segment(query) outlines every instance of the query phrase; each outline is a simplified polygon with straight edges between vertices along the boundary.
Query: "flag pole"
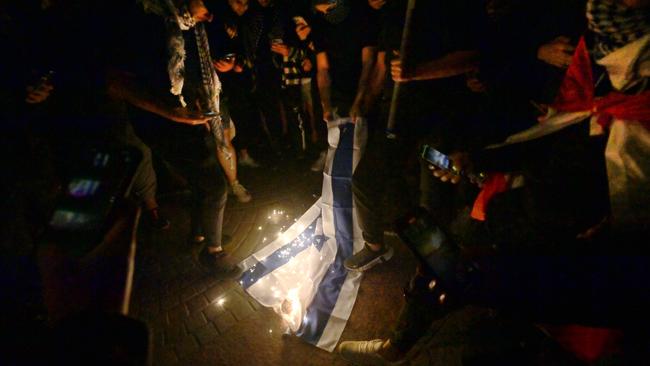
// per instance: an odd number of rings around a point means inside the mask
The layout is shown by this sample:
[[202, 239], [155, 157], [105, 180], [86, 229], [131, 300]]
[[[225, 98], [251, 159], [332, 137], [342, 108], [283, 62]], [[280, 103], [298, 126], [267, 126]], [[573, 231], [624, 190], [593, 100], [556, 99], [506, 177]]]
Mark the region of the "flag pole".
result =
[[[408, 0], [405, 18], [405, 21], [402, 33], [400, 49], [400, 57], [402, 61], [402, 73], [404, 70], [411, 71], [410, 59], [409, 59], [411, 48], [410, 44], [411, 40], [411, 33], [413, 14], [417, 0]], [[401, 83], [396, 82], [394, 86], [387, 125], [386, 132], [386, 137], [390, 139], [396, 139], [397, 137], [395, 132], [397, 111], [400, 108], [399, 103], [400, 96], [402, 92]]]

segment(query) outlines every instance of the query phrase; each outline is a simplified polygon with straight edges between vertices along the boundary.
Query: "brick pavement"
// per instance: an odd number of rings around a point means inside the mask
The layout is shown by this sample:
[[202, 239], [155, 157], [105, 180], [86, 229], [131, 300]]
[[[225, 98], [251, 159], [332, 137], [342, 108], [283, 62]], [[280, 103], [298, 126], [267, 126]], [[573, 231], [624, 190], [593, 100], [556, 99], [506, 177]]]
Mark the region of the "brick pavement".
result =
[[[279, 317], [270, 310], [262, 307], [245, 293], [234, 280], [206, 272], [192, 259], [198, 248], [191, 248], [187, 242], [189, 231], [189, 216], [186, 196], [178, 195], [161, 198], [161, 209], [172, 221], [172, 229], [164, 232], [152, 232], [143, 227], [140, 231], [137, 263], [131, 309], [132, 315], [147, 322], [152, 330], [154, 365], [346, 365], [341, 358], [283, 334], [283, 326]], [[267, 218], [273, 210], [285, 210], [291, 218], [300, 216], [316, 199], [313, 194], [320, 192], [322, 175], [309, 171], [307, 162], [290, 162], [283, 167], [242, 170], [240, 180], [254, 193], [254, 200], [246, 205], [229, 198], [224, 225], [224, 232], [232, 236], [232, 242], [224, 248], [238, 261], [248, 256], [263, 244], [263, 239], [277, 233], [278, 225], [271, 224]], [[343, 338], [347, 339], [386, 336], [401, 305], [401, 288], [407, 279], [413, 259], [402, 248], [392, 262], [365, 276], [356, 305]]]

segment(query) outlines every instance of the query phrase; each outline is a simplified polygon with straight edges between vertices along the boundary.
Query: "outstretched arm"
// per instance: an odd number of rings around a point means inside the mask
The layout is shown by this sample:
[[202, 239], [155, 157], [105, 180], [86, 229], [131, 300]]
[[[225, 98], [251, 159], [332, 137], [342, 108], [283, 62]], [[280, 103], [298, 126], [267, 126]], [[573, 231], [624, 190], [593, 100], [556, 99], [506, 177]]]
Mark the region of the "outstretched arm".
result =
[[476, 68], [479, 54], [478, 51], [470, 50], [465, 50], [461, 51], [455, 51], [447, 54], [437, 59], [422, 63], [416, 66], [414, 70], [409, 74], [405, 75], [400, 58], [391, 62], [391, 73], [394, 81], [399, 82], [403, 82], [417, 80], [426, 80], [446, 78], [463, 74]]
[[205, 124], [209, 118], [183, 108], [171, 108], [164, 103], [158, 98], [132, 74], [118, 70], [112, 70], [108, 72], [108, 95], [119, 100], [123, 100], [132, 105], [138, 108], [158, 115], [175, 122], [193, 125]]

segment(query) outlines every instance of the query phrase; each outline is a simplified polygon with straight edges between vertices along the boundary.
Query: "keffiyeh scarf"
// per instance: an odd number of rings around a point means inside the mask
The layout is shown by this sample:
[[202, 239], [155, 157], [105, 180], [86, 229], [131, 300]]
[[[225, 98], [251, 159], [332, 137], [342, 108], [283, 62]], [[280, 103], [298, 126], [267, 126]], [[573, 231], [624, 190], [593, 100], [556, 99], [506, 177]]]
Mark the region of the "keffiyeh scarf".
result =
[[228, 127], [228, 121], [224, 122], [221, 117], [219, 102], [219, 97], [221, 90], [221, 84], [212, 64], [207, 34], [203, 24], [195, 21], [186, 7], [180, 9], [170, 0], [139, 0], [145, 12], [158, 15], [164, 18], [167, 32], [167, 46], [168, 54], [167, 69], [171, 85], [170, 92], [179, 98], [179, 102], [183, 107], [187, 105], [183, 97], [186, 50], [183, 32], [192, 29], [196, 38], [200, 66], [205, 98], [201, 103], [204, 110], [212, 112], [216, 115], [208, 123], [219, 147], [223, 148], [225, 144], [223, 131]]
[[614, 0], [589, 0], [587, 6], [587, 16], [589, 28], [595, 35], [595, 44], [593, 52], [596, 59], [600, 59], [625, 45], [642, 37], [650, 32], [650, 13], [647, 8], [636, 9], [630, 8]]

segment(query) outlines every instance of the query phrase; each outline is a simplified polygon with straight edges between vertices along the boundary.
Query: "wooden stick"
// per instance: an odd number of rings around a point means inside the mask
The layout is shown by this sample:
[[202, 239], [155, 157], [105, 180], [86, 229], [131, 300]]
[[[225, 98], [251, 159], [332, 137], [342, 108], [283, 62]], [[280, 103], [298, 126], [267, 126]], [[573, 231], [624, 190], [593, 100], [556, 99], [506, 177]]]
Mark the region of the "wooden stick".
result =
[[[408, 63], [411, 49], [410, 45], [411, 39], [412, 17], [417, 0], [408, 0], [405, 18], [405, 22], [402, 34], [400, 49], [400, 57], [402, 61], [402, 70], [410, 71], [410, 64]], [[395, 133], [396, 121], [396, 117], [399, 106], [398, 102], [401, 92], [401, 83], [396, 82], [394, 87], [386, 130], [386, 134], [387, 138], [392, 139], [398, 138]]]

